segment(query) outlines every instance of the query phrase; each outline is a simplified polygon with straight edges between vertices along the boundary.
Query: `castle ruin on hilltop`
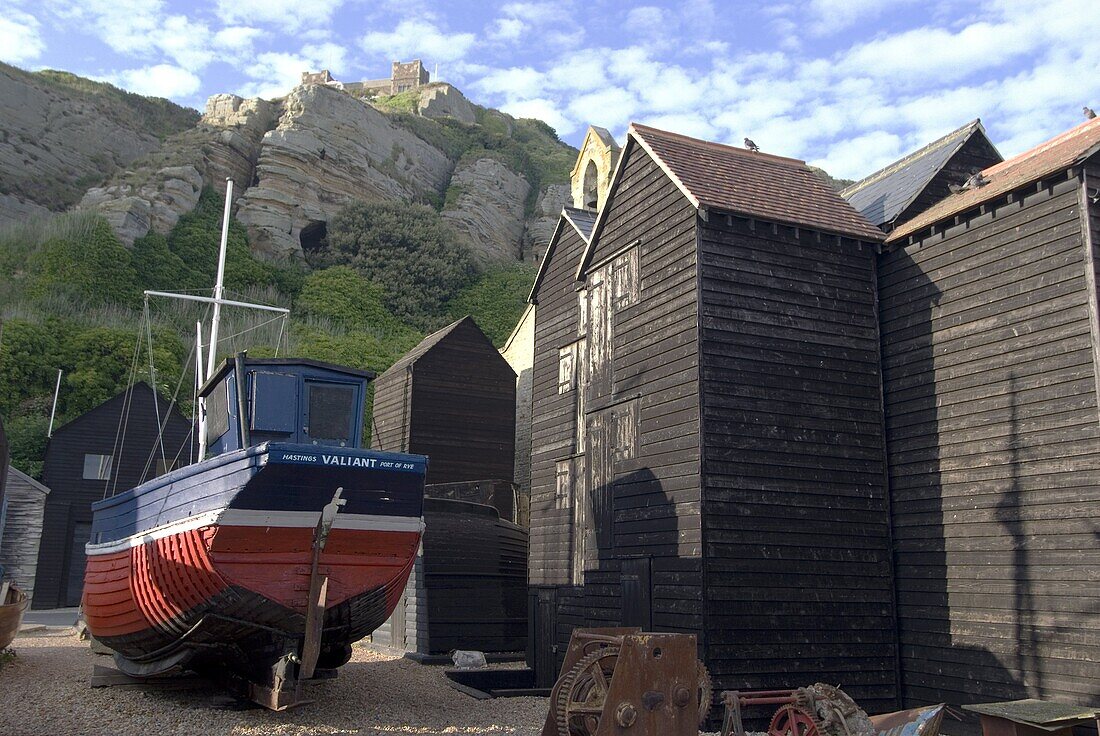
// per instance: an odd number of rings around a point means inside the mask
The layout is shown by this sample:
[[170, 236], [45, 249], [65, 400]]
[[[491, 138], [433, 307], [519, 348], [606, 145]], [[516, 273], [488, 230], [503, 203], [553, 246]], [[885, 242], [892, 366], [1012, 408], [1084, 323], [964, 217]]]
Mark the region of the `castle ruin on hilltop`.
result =
[[387, 79], [368, 80], [357, 82], [338, 82], [327, 69], [316, 72], [302, 72], [301, 84], [329, 86], [346, 91], [355, 95], [391, 95], [419, 88], [428, 84], [431, 76], [419, 58], [408, 62], [392, 61], [391, 77]]

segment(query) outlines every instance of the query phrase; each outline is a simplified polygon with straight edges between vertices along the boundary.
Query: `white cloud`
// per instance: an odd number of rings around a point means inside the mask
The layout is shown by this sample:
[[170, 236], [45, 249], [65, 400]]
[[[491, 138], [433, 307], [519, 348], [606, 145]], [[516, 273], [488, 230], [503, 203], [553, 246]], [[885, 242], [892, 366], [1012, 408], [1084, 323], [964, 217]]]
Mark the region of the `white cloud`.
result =
[[900, 5], [913, 4], [919, 0], [811, 0], [806, 8], [798, 7], [795, 12], [804, 13], [809, 17], [808, 29], [815, 35], [828, 35], [849, 28], [859, 21], [871, 21], [888, 12], [893, 12]]
[[555, 129], [559, 136], [568, 135], [577, 130], [577, 123], [561, 114], [560, 108], [556, 102], [546, 98], [537, 98], [506, 104], [501, 109], [505, 112], [518, 118], [535, 118], [545, 122]]
[[200, 78], [188, 70], [168, 64], [160, 64], [153, 66], [126, 70], [108, 77], [112, 82], [130, 91], [144, 95], [171, 98], [187, 97], [198, 92], [201, 84]]
[[237, 57], [249, 54], [254, 47], [255, 42], [263, 36], [263, 31], [247, 26], [229, 26], [218, 31], [213, 38], [213, 47], [218, 50], [219, 56], [226, 56]]
[[369, 32], [362, 37], [361, 46], [368, 53], [392, 59], [402, 59], [421, 58], [427, 63], [442, 63], [458, 61], [464, 58], [477, 39], [472, 33], [460, 33], [448, 34], [442, 31], [430, 21], [421, 19], [408, 19], [400, 22], [392, 32], [375, 31]]
[[338, 8], [343, 4], [344, 0], [217, 0], [217, 14], [226, 23], [239, 23], [277, 26], [290, 33], [296, 33], [302, 29], [327, 25]]
[[34, 17], [15, 9], [8, 9], [0, 18], [0, 60], [14, 64], [18, 64], [33, 61], [45, 50], [45, 45], [39, 33], [39, 23]]

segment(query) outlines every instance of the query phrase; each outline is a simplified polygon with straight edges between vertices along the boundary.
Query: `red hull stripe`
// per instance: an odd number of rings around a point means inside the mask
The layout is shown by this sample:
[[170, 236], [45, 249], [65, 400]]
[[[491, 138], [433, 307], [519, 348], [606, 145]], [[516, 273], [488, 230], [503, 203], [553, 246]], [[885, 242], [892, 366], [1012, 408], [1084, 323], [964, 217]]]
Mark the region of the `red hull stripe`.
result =
[[[313, 529], [264, 526], [208, 526], [167, 535], [127, 549], [98, 554], [89, 546], [83, 603], [89, 630], [97, 637], [123, 636], [155, 628], [171, 635], [180, 635], [191, 623], [183, 616], [234, 584], [304, 614], [309, 582]], [[327, 607], [334, 606], [349, 598], [379, 587], [384, 588], [390, 610], [397, 603], [414, 561], [420, 540], [419, 532], [363, 530], [333, 528], [319, 563], [321, 572], [329, 576]]]

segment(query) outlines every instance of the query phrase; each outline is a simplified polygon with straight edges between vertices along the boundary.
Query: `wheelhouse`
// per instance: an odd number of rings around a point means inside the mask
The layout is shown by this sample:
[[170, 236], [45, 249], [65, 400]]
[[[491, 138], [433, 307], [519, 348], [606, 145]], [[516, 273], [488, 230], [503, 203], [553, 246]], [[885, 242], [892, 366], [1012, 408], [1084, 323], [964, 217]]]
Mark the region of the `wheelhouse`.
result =
[[225, 361], [200, 390], [200, 397], [205, 400], [206, 418], [207, 458], [269, 441], [357, 448], [361, 446], [363, 414], [367, 383], [374, 378], [375, 373], [304, 359], [256, 359], [241, 356]]

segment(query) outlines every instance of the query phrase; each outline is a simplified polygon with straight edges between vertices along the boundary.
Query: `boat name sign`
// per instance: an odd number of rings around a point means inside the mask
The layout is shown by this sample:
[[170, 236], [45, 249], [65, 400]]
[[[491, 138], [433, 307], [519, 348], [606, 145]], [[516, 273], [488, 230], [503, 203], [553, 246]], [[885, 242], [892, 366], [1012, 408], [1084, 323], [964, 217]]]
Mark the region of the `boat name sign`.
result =
[[422, 463], [400, 459], [319, 453], [315, 454], [295, 452], [272, 453], [271, 461], [278, 463], [303, 463], [333, 466], [371, 468], [404, 471], [423, 471]]

